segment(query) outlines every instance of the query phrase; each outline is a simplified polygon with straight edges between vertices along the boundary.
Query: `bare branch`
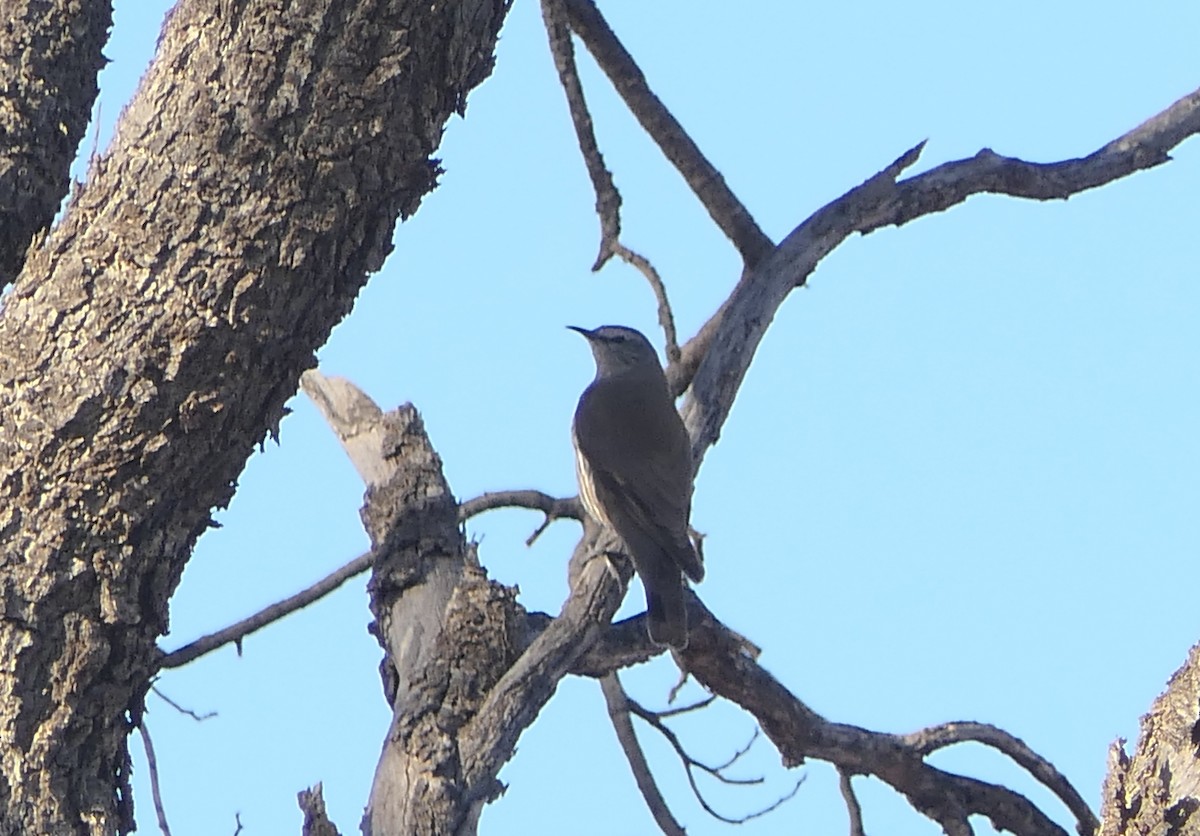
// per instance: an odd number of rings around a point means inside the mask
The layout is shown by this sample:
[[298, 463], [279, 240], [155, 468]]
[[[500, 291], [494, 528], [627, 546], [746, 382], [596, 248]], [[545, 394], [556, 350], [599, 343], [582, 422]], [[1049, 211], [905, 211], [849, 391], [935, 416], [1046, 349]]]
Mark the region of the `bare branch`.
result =
[[557, 618], [553, 619], [494, 685], [476, 714], [459, 734], [463, 773], [468, 787], [483, 786], [509, 757], [521, 732], [532, 722], [553, 693], [560, 679], [574, 668], [575, 664], [604, 631], [622, 600], [631, 571], [626, 561], [610, 560], [602, 543], [600, 547], [589, 537], [580, 543], [573, 558], [571, 592]]
[[459, 507], [459, 520], [463, 521], [490, 510], [514, 507], [540, 511], [553, 518], [566, 518], [582, 520], [583, 512], [577, 496], [573, 497], [557, 498], [538, 490], [509, 490], [488, 492], [461, 503]]
[[629, 717], [629, 700], [615, 672], [602, 678], [600, 682], [610, 718], [620, 744], [633, 773], [637, 785], [652, 815], [662, 832], [668, 836], [682, 836], [685, 832], [672, 815], [653, 777]]
[[151, 691], [170, 706], [180, 713], [190, 717], [198, 722], [202, 722], [208, 719], [218, 716], [217, 712], [212, 711], [201, 714], [184, 707], [166, 695], [156, 686], [151, 686]]
[[[664, 648], [654, 645], [649, 639], [643, 613], [609, 625], [594, 644], [575, 663], [570, 670], [572, 675], [600, 678], [608, 674], [646, 661], [662, 653]], [[539, 617], [549, 619], [542, 614], [531, 614], [531, 619]], [[531, 630], [539, 631], [545, 627], [534, 627], [531, 622]]]
[[542, 0], [541, 4], [544, 22], [558, 75], [565, 93], [580, 149], [596, 196], [596, 208], [601, 224], [601, 247], [591, 270], [599, 270], [613, 255], [620, 236], [620, 212], [621, 198], [612, 177], [603, 160], [594, 133], [592, 119], [587, 107], [574, 58], [574, 51], [561, 0]]
[[773, 250], [773, 244], [683, 128], [650, 89], [642, 72], [591, 0], [564, 0], [571, 29], [580, 37], [639, 122], [692, 189], [718, 226], [735, 246], [748, 266], [755, 266]]
[[697, 370], [706, 355], [724, 314], [729, 305], [728, 297], [720, 307], [699, 330], [681, 349], [679, 362], [668, 367], [666, 371], [669, 386], [673, 396], [678, 397], [690, 386]]
[[992, 725], [978, 722], [952, 722], [924, 729], [901, 737], [905, 744], [922, 754], [928, 754], [941, 748], [963, 742], [977, 742], [994, 748], [1010, 757], [1059, 797], [1089, 834], [1099, 828], [1099, 821], [1078, 792], [1061, 772], [1017, 737]]
[[[258, 612], [234, 624], [203, 637], [163, 656], [158, 667], [162, 669], [180, 667], [232, 641], [238, 643], [248, 635], [316, 601], [334, 591], [351, 578], [371, 568], [374, 556], [368, 551], [344, 565], [309, 587]], [[486, 511], [504, 507], [519, 507], [539, 510], [546, 514], [548, 522], [562, 518], [582, 519], [582, 511], [577, 497], [557, 498], [536, 490], [512, 490], [486, 493], [460, 504], [459, 519], [465, 520]], [[186, 713], [193, 713], [179, 707], [161, 693], [162, 698]], [[314, 380], [311, 376], [306, 379], [311, 387]], [[326, 377], [325, 381], [339, 379]]]
[[846, 804], [849, 818], [849, 836], [865, 836], [861, 806], [854, 791], [852, 784], [852, 774], [843, 769], [839, 769], [839, 782], [841, 793]]
[[677, 364], [681, 358], [674, 318], [667, 294], [666, 288], [658, 272], [648, 259], [618, 242], [615, 247], [615, 251], [618, 256], [641, 272], [651, 286], [657, 301], [657, 310], [659, 323], [664, 333], [666, 353], [669, 365]]
[[715, 442], [755, 352], [778, 307], [794, 287], [802, 286], [821, 260], [854, 232], [868, 232], [886, 225], [898, 225], [953, 206], [972, 194], [985, 192], [1037, 199], [1059, 199], [1116, 180], [1134, 171], [1151, 167], [1169, 160], [1168, 151], [1184, 139], [1200, 131], [1200, 89], [1184, 97], [1157, 116], [1085, 158], [1040, 165], [1001, 156], [985, 149], [971, 159], [951, 162], [901, 182], [898, 176], [917, 161], [925, 143], [915, 146], [870, 179], [818, 210], [788, 235], [767, 259], [741, 280], [718, 315], [721, 320], [693, 380], [692, 394], [683, 409], [697, 462]]
[[201, 638], [163, 656], [159, 661], [158, 667], [162, 669], [179, 667], [213, 650], [232, 642], [240, 643], [247, 635], [304, 607], [336, 589], [353, 577], [369, 569], [372, 565], [373, 555], [369, 552], [354, 559], [306, 589], [267, 607], [257, 613], [230, 626]]
[[1064, 836], [1065, 832], [1026, 798], [1008, 789], [943, 771], [924, 762], [924, 754], [910, 746], [900, 737], [825, 720], [796, 697], [741, 650], [741, 639], [731, 634], [706, 611], [693, 617], [689, 610], [691, 628], [688, 648], [681, 654], [688, 669], [695, 679], [715, 694], [738, 704], [758, 719], [761, 728], [782, 755], [785, 765], [796, 766], [813, 757], [853, 774], [869, 774], [881, 779], [907, 798], [916, 810], [939, 823], [947, 834], [970, 834], [969, 815], [987, 816], [997, 828], [1026, 836]]
[[[742, 817], [729, 817], [717, 812], [705, 798], [695, 779], [695, 769], [706, 773], [720, 782], [729, 785], [757, 785], [763, 783], [763, 777], [743, 779], [729, 777], [725, 771], [747, 754], [760, 734], [756, 728], [747, 744], [733, 753], [725, 762], [715, 765], [704, 764], [688, 753], [676, 734], [663, 721], [664, 717], [676, 715], [682, 711], [656, 712], [645, 708], [635, 701], [626, 697], [627, 710], [636, 715], [661, 734], [672, 747], [683, 764], [694, 796], [709, 815], [727, 824], [741, 824], [771, 812], [796, 795], [804, 779], [801, 777], [791, 791], [777, 799], [768, 806]], [[685, 708], [684, 711], [691, 711], [711, 704], [711, 699]]]
[[657, 717], [665, 719], [702, 710], [712, 705], [716, 698], [714, 694], [706, 698], [685, 706], [681, 706], [656, 712]]
[[144, 717], [138, 727], [144, 746], [153, 801], [160, 830], [163, 836], [171, 836], [171, 831], [166, 819], [165, 810], [161, 796], [157, 760], [150, 735]]
[[661, 277], [648, 259], [625, 246], [620, 241], [621, 225], [620, 214], [621, 198], [610, 172], [605, 165], [594, 134], [592, 118], [586, 103], [578, 73], [562, 0], [542, 0], [543, 18], [559, 78], [565, 93], [580, 149], [596, 196], [596, 208], [601, 224], [601, 240], [599, 252], [591, 270], [597, 271], [614, 255], [639, 270], [649, 283], [658, 303], [658, 318], [664, 333], [668, 363], [673, 364], [679, 361], [679, 350], [673, 315]]

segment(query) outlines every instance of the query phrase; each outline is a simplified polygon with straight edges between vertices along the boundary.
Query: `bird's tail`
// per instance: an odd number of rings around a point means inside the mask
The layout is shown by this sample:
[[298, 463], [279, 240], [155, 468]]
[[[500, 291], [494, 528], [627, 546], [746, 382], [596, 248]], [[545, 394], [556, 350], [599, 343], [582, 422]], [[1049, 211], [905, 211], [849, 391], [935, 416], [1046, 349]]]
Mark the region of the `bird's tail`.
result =
[[683, 590], [682, 580], [676, 573], [674, 578], [658, 582], [647, 582], [643, 579], [646, 590], [648, 630], [651, 640], [660, 645], [666, 645], [678, 650], [686, 649], [688, 642], [688, 632], [686, 606]]

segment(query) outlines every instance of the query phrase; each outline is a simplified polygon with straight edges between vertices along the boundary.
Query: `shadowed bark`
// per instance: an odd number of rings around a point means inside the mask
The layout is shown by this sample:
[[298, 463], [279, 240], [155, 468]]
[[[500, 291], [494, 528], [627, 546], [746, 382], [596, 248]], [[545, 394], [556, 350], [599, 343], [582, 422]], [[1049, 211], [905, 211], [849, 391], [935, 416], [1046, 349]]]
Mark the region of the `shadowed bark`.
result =
[[49, 226], [69, 187], [69, 168], [90, 120], [93, 104], [98, 94], [97, 76], [106, 61], [102, 53], [112, 22], [111, 0], [7, 0], [4, 6], [4, 26], [0, 28], [0, 162], [0, 291], [14, 279], [34, 238]]

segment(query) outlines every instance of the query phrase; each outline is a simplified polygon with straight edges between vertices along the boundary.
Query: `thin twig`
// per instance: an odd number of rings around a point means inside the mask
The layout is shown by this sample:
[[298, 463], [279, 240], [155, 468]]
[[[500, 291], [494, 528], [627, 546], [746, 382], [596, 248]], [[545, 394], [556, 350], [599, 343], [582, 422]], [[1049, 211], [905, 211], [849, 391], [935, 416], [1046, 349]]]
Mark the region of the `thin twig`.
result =
[[157, 686], [151, 686], [151, 691], [155, 694], [170, 706], [180, 713], [189, 716], [198, 722], [202, 722], [213, 717], [218, 716], [217, 712], [212, 711], [201, 714], [182, 706], [163, 693]]
[[664, 713], [652, 711], [626, 696], [625, 701], [627, 711], [639, 717], [662, 735], [675, 751], [683, 764], [693, 794], [704, 810], [712, 817], [729, 824], [741, 824], [771, 812], [796, 795], [804, 779], [800, 779], [790, 792], [779, 798], [768, 806], [742, 817], [730, 817], [717, 812], [705, 798], [696, 780], [695, 771], [700, 770], [724, 784], [742, 786], [763, 784], [764, 778], [732, 778], [724, 773], [747, 754], [760, 734], [756, 728], [747, 744], [733, 753], [725, 762], [717, 765], [710, 765], [698, 760], [688, 753], [676, 733], [663, 722]]
[[852, 774], [843, 768], [838, 768], [839, 780], [841, 793], [846, 804], [849, 820], [849, 836], [865, 836], [862, 815], [862, 810], [852, 785]]
[[691, 188], [716, 223], [738, 250], [747, 266], [755, 266], [775, 248], [772, 242], [729, 188], [724, 179], [674, 117], [650, 89], [642, 72], [591, 0], [565, 0], [564, 4], [571, 29], [579, 36], [638, 121]]
[[993, 725], [970, 721], [945, 723], [902, 736], [901, 741], [923, 755], [961, 742], [976, 742], [993, 748], [1008, 756], [1057, 796], [1078, 820], [1090, 832], [1096, 832], [1100, 822], [1082, 797], [1065, 776], [1046, 759], [1039, 755], [1019, 738]]
[[668, 836], [682, 836], [685, 832], [672, 815], [655, 781], [630, 720], [628, 698], [615, 672], [601, 678], [600, 682], [610, 718], [620, 744], [632, 771], [637, 785], [652, 815], [662, 832]]
[[464, 521], [484, 512], [496, 509], [514, 507], [540, 511], [548, 516], [558, 519], [566, 518], [579, 520], [583, 518], [582, 507], [577, 497], [557, 498], [537, 490], [509, 490], [488, 492], [461, 503], [459, 507], [459, 521]]
[[502, 508], [516, 507], [542, 511], [545, 516], [543, 521], [525, 542], [526, 547], [531, 546], [552, 523], [559, 519], [571, 519], [583, 521], [584, 515], [582, 507], [577, 497], [557, 498], [536, 490], [512, 490], [506, 491], [488, 492], [459, 504], [459, 518], [460, 522], [487, 511]]
[[163, 656], [158, 663], [162, 669], [179, 667], [226, 644], [234, 642], [240, 643], [247, 635], [304, 607], [331, 592], [353, 577], [369, 569], [373, 561], [373, 554], [369, 552], [354, 559], [306, 589], [267, 607], [259, 612], [230, 626], [201, 638]]
[[716, 699], [716, 695], [711, 695], [699, 701], [685, 706], [681, 706], [656, 712], [658, 717], [662, 719], [666, 719], [704, 709], [711, 705]]
[[138, 727], [144, 746], [147, 762], [153, 802], [155, 809], [160, 830], [163, 836], [172, 836], [166, 817], [165, 810], [161, 796], [157, 761], [151, 738], [144, 717]]
[[666, 288], [658, 272], [647, 258], [630, 249], [618, 241], [614, 248], [617, 255], [627, 263], [639, 270], [648, 281], [657, 300], [657, 311], [659, 323], [664, 333], [666, 353], [670, 365], [678, 364], [680, 357], [680, 351], [673, 313], [667, 294]]

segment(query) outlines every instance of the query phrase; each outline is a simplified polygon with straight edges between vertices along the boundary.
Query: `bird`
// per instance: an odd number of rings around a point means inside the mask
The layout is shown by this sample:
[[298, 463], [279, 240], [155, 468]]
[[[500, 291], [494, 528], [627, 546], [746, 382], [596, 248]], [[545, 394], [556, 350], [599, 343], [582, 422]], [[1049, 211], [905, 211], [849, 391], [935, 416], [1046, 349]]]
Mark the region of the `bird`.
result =
[[624, 326], [608, 325], [591, 330], [568, 325], [588, 340], [596, 365], [596, 376], [582, 394], [573, 417], [572, 434], [581, 502], [591, 518], [617, 532], [645, 588], [648, 632], [653, 642], [680, 650], [687, 647], [688, 633], [683, 575], [698, 583], [704, 576], [703, 562], [689, 535], [694, 469], [689, 436], [676, 408], [655, 349], [641, 332]]

